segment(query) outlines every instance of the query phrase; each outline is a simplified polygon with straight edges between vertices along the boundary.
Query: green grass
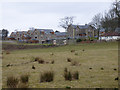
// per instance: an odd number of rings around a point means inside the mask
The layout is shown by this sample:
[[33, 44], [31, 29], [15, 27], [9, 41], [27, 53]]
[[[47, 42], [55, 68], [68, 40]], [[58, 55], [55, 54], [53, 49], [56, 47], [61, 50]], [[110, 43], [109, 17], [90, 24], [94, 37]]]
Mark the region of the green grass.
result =
[[[81, 44], [71, 45], [56, 47], [46, 48], [34, 49], [18, 50], [10, 51], [10, 54], [3, 54], [3, 59], [2, 63], [4, 67], [5, 65], [10, 64], [16, 64], [20, 66], [5, 67], [1, 68], [3, 69], [2, 77], [3, 83], [3, 87], [7, 87], [6, 84], [6, 78], [10, 75], [20, 76], [21, 75], [25, 73], [29, 73], [30, 74], [29, 81], [28, 83], [30, 88], [48, 88], [46, 87], [53, 88], [66, 88], [66, 86], [68, 86], [72, 88], [117, 88], [118, 86], [118, 81], [113, 80], [118, 76], [118, 44], [117, 42], [110, 42], [106, 43], [99, 43]], [[39, 75], [43, 73], [45, 71], [52, 71], [50, 70], [54, 71], [55, 75], [54, 80], [53, 82], [47, 82], [39, 83], [40, 77], [39, 79]], [[63, 76], [65, 67], [67, 67], [71, 72], [78, 71], [79, 73], [79, 80], [65, 81]], [[20, 64], [22, 63], [31, 61], [33, 58], [34, 57], [39, 57], [43, 59], [47, 62], [47, 61], [50, 62], [54, 60], [56, 62], [53, 64], [38, 64], [38, 62], [34, 62], [26, 64]], [[71, 62], [67, 62], [67, 58], [71, 58], [74, 61], [78, 62], [81, 65], [73, 66], [71, 64]], [[36, 69], [34, 70], [32, 69], [32, 65], [34, 65]], [[75, 50], [75, 52], [71, 53], [71, 50]], [[78, 55], [74, 55], [77, 51]], [[51, 55], [51, 53], [54, 53], [54, 55]], [[104, 70], [101, 70], [101, 68], [104, 68]], [[113, 70], [115, 67], [117, 70]], [[84, 49], [86, 51], [81, 51]], [[91, 68], [93, 69], [88, 69]]]

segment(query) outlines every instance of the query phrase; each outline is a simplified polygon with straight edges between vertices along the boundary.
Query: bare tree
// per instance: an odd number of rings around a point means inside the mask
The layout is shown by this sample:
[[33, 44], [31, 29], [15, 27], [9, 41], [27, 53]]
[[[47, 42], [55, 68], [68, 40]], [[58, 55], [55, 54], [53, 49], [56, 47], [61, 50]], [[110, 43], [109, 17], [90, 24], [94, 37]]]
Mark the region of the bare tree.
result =
[[60, 19], [59, 26], [65, 29], [66, 31], [68, 27], [68, 26], [74, 23], [73, 22], [73, 21], [75, 17], [71, 16], [72, 17], [66, 17], [68, 16], [65, 17]]
[[93, 26], [97, 29], [99, 30], [101, 26], [101, 20], [102, 16], [101, 13], [99, 13], [93, 17], [91, 22], [89, 24]]
[[99, 13], [93, 17], [91, 22], [88, 24], [94, 27], [98, 30], [98, 36], [99, 38], [99, 34], [101, 26], [101, 21], [102, 15], [103, 14]]

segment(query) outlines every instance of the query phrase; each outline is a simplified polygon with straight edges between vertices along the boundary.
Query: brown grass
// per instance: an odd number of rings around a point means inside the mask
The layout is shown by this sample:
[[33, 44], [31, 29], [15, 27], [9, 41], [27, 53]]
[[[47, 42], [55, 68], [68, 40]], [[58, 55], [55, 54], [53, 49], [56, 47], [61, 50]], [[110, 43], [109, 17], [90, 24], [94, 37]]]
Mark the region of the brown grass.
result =
[[13, 76], [9, 76], [8, 78], [7, 76], [7, 84], [8, 88], [17, 88], [19, 81], [19, 79], [18, 78]]
[[52, 71], [47, 71], [43, 73], [42, 73], [40, 77], [40, 82], [50, 82], [54, 80], [54, 72]]
[[72, 78], [78, 80], [79, 78], [79, 72], [77, 71], [75, 71], [72, 76], [74, 77]]
[[71, 52], [75, 52], [75, 50], [71, 50]]
[[24, 83], [28, 83], [29, 79], [29, 75], [27, 74], [23, 74], [25, 75], [21, 75], [20, 78], [21, 82]]
[[73, 66], [79, 66], [80, 65], [79, 62], [76, 61], [72, 61], [71, 64]]

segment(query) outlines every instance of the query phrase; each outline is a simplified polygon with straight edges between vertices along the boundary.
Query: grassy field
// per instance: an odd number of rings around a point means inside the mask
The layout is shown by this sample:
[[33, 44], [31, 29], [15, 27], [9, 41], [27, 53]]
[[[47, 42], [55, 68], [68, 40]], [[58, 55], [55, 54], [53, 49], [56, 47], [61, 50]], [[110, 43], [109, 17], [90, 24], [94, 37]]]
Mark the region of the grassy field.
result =
[[[18, 76], [18, 77], [23, 74], [25, 74], [25, 73], [30, 75], [29, 81], [28, 83], [30, 88], [63, 88], [67, 87], [76, 88], [117, 88], [118, 86], [118, 81], [114, 80], [118, 75], [118, 43], [116, 42], [110, 42], [106, 43], [98, 43], [82, 44], [70, 45], [57, 47], [51, 48], [30, 49], [23, 50], [19, 50], [9, 51], [9, 54], [6, 54], [6, 52], [4, 50], [2, 64], [3, 65], [2, 70], [3, 87], [7, 87], [6, 84], [6, 78], [11, 75]], [[67, 67], [71, 72], [78, 71], [79, 71], [79, 80], [65, 81], [64, 77], [63, 76], [65, 67]], [[44, 72], [45, 71], [54, 71], [55, 73], [54, 81], [50, 82], [44, 82], [40, 83], [40, 74]], [[47, 63], [49, 64], [40, 64], [37, 62], [33, 62], [26, 64], [21, 64], [23, 63], [32, 61], [34, 57], [39, 57], [43, 59], [44, 61], [48, 62], [55, 61], [55, 63], [53, 64]], [[78, 63], [80, 64], [72, 67], [71, 62], [67, 62], [67, 58], [71, 58], [73, 63], [73, 61], [76, 61]], [[7, 64], [12, 64], [17, 66], [14, 66], [6, 67]], [[34, 65], [36, 69], [32, 69], [32, 65]], [[75, 52], [71, 52], [71, 50], [75, 50]], [[117, 70], [115, 71], [114, 69], [116, 68]], [[53, 55], [50, 54], [53, 53]], [[100, 69], [103, 68], [103, 70]], [[82, 50], [84, 49], [85, 51]], [[91, 68], [93, 69], [88, 69]]]

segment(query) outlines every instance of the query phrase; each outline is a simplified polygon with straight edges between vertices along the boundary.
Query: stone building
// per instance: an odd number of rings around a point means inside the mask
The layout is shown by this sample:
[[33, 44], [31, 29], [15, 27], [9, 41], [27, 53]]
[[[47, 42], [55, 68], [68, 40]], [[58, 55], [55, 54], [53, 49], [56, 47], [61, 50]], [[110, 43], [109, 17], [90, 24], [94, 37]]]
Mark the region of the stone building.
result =
[[98, 32], [95, 28], [90, 25], [86, 25], [88, 24], [84, 25], [72, 25], [68, 26], [67, 30], [68, 38], [73, 39], [73, 38], [76, 39], [80, 39], [78, 38], [83, 39], [87, 39], [91, 38], [98, 37]]

